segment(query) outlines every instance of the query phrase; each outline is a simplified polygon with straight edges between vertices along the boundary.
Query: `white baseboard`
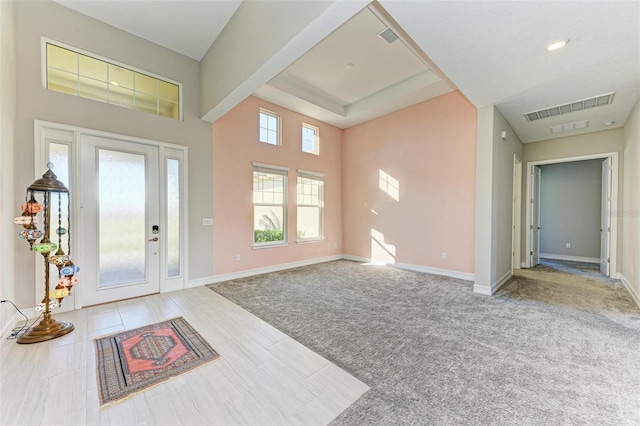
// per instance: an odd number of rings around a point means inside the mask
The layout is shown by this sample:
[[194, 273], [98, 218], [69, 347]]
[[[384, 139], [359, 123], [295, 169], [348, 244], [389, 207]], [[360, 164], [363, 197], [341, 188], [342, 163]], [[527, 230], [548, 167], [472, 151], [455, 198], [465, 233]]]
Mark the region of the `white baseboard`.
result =
[[492, 287], [475, 284], [474, 285], [473, 289], [474, 293], [476, 293], [484, 295], [490, 296], [493, 294], [491, 288]]
[[513, 275], [513, 271], [509, 271], [504, 275], [494, 284], [490, 286], [475, 284], [474, 285], [473, 289], [475, 293], [491, 296], [497, 292]]
[[412, 264], [387, 262], [364, 258], [362, 257], [350, 255], [342, 255], [343, 259], [367, 263], [386, 265], [401, 269], [430, 274], [450, 277], [470, 281], [475, 281], [475, 274], [467, 273], [457, 271], [435, 268]]
[[340, 255], [335, 255], [319, 258], [310, 259], [301, 261], [275, 265], [241, 271], [201, 278], [189, 281], [187, 287], [192, 288], [202, 286], [219, 282], [226, 281], [274, 272], [305, 266], [337, 260], [344, 258]]
[[492, 294], [494, 294], [506, 283], [510, 280], [513, 275], [513, 271], [511, 270], [510, 270], [497, 281], [495, 285], [493, 285]]
[[640, 306], [640, 296], [634, 289], [631, 285], [631, 284], [624, 274], [620, 274], [620, 278], [625, 287], [628, 291], [639, 308]]
[[598, 258], [587, 257], [575, 256], [564, 255], [552, 254], [540, 253], [539, 257], [541, 258], [555, 260], [562, 260], [579, 262], [600, 264], [600, 259]]
[[9, 335], [11, 331], [15, 326], [18, 320], [18, 314], [16, 311], [8, 320], [0, 332], [0, 344], [2, 343], [6, 343], [7, 341], [6, 337], [9, 336]]

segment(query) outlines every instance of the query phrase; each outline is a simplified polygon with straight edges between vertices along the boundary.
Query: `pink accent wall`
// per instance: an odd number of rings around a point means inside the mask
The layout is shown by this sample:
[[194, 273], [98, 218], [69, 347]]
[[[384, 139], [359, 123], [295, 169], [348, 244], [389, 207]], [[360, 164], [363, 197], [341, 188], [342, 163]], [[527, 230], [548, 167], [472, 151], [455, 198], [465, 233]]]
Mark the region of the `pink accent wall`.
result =
[[[344, 130], [343, 147], [343, 236], [344, 254], [467, 273], [474, 273], [476, 130], [476, 109], [460, 92], [454, 92]], [[447, 252], [448, 260], [442, 260], [442, 252]]]
[[[213, 124], [213, 268], [216, 275], [324, 257], [342, 253], [342, 130], [254, 97], [249, 97]], [[257, 162], [288, 167], [288, 246], [253, 249], [253, 207], [252, 200], [253, 162]], [[296, 244], [296, 181], [298, 168], [325, 173], [324, 242]], [[281, 115], [281, 146], [274, 146], [259, 142], [259, 113], [261, 107]], [[319, 127], [320, 145], [320, 155], [303, 153], [301, 149], [302, 122]], [[238, 253], [241, 261], [234, 261]]]

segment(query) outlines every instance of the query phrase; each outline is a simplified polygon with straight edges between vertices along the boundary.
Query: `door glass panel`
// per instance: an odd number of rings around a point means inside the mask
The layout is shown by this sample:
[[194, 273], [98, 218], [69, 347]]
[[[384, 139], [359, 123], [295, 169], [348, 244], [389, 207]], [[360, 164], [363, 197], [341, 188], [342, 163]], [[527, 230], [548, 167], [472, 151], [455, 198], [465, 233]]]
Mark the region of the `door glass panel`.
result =
[[[63, 249], [65, 253], [70, 254], [70, 250], [67, 244], [66, 234], [69, 228], [69, 193], [61, 193], [59, 194], [52, 194], [51, 205], [52, 210], [51, 215], [51, 239]], [[69, 147], [67, 144], [53, 143], [49, 143], [49, 160], [53, 165], [53, 171], [59, 181], [62, 182], [69, 190]], [[57, 270], [54, 276], [57, 277]], [[61, 238], [64, 234], [65, 238]]]
[[180, 180], [179, 160], [173, 159], [167, 159], [167, 249], [167, 277], [180, 277]]
[[144, 155], [102, 149], [98, 149], [98, 172], [99, 258], [99, 279], [98, 289], [144, 281], [146, 277], [146, 168]]

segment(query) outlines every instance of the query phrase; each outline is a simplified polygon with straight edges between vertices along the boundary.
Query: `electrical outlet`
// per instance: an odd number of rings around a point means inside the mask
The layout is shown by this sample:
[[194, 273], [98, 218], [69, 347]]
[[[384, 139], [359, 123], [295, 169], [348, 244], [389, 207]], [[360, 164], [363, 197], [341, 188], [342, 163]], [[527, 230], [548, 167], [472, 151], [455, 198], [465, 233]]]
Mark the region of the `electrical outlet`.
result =
[[571, 248], [571, 243], [566, 243], [565, 246], [567, 249]]
[[442, 252], [442, 258], [443, 260], [447, 260], [448, 259], [448, 255], [447, 252]]
[[235, 261], [240, 261], [240, 256], [241, 255], [237, 254], [235, 256]]
[[209, 218], [203, 218], [202, 222], [203, 226], [212, 226], [213, 224], [213, 219]]

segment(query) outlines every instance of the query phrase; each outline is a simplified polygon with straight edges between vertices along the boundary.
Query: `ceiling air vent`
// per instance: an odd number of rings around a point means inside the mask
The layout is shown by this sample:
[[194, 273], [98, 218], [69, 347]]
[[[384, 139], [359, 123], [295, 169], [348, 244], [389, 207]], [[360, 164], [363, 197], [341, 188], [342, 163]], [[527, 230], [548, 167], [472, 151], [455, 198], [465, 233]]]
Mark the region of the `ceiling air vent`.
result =
[[387, 28], [378, 33], [377, 35], [381, 38], [386, 41], [390, 44], [398, 40], [398, 36], [390, 29], [392, 28], [387, 27]]
[[571, 131], [576, 130], [583, 129], [588, 127], [588, 120], [581, 121], [568, 123], [556, 126], [552, 126], [550, 129], [552, 134], [554, 134]]
[[524, 114], [528, 122], [534, 121], [558, 115], [582, 110], [611, 104], [612, 103], [615, 92], [610, 93], [561, 105], [535, 111]]

